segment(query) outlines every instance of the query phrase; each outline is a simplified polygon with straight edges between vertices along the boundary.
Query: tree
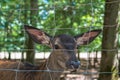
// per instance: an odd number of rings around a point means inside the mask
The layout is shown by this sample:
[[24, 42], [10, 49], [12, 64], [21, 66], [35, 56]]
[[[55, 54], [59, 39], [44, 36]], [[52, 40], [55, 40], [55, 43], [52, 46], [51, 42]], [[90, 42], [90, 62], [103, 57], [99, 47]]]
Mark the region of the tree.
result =
[[[30, 62], [30, 63], [34, 64], [34, 57], [35, 53], [34, 48], [34, 44], [31, 38], [29, 36], [27, 40], [27, 46], [26, 44], [28, 51], [27, 49], [26, 57], [26, 61]], [[37, 12], [38, 6], [37, 5], [38, 1], [36, 0], [30, 0], [30, 24], [34, 25], [35, 27], [36, 25], [35, 19], [36, 21], [37, 14], [38, 10]]]
[[[37, 4], [39, 5], [39, 9], [38, 13], [40, 14], [36, 15], [37, 10], [36, 12], [35, 10], [30, 11], [30, 0], [20, 0], [22, 1], [16, 0], [1, 0], [0, 3], [0, 23], [0, 27], [1, 31], [5, 32], [5, 34], [1, 33], [2, 34], [0, 40], [0, 45], [2, 45], [0, 48], [1, 50], [5, 50], [8, 51], [8, 47], [12, 48], [9, 50], [17, 50], [24, 49], [24, 45], [21, 43], [24, 43], [24, 38], [23, 31], [20, 30], [23, 30], [23, 24], [30, 24], [34, 26], [37, 24], [38, 27], [49, 31], [46, 32], [54, 34], [54, 28], [63, 28], [59, 30], [58, 29], [56, 34], [65, 33], [73, 35], [84, 32], [88, 30], [89, 29], [85, 27], [90, 27], [91, 25], [92, 18], [91, 14], [91, 10], [90, 6], [91, 0], [54, 0], [56, 1], [50, 0], [38, 0], [38, 4], [37, 1], [32, 1], [32, 4]], [[93, 2], [94, 12], [94, 24], [91, 26], [96, 26], [91, 29], [93, 29], [100, 28], [102, 25], [103, 6], [104, 0], [97, 0]], [[7, 38], [11, 41], [4, 40], [4, 38], [7, 39], [6, 34], [6, 31], [4, 31], [6, 26], [6, 22], [10, 23], [8, 24], [9, 27], [12, 31], [10, 35], [11, 35], [11, 38]], [[36, 50], [44, 51], [41, 49], [41, 45], [39, 48], [38, 45]], [[27, 17], [25, 18], [24, 12], [27, 12]], [[91, 44], [99, 45], [95, 42]], [[32, 19], [29, 17], [35, 18], [31, 21], [30, 19]], [[24, 3], [28, 3], [28, 5], [24, 5]], [[30, 14], [31, 12], [36, 14], [31, 14], [31, 17]], [[26, 7], [24, 11], [24, 6], [28, 7], [27, 8]], [[51, 29], [53, 33], [49, 30], [47, 29]], [[35, 21], [36, 19], [36, 16], [38, 21]], [[63, 29], [65, 28], [71, 28], [69, 29]], [[34, 8], [32, 5], [33, 9], [35, 9], [37, 8]], [[100, 39], [96, 40], [96, 41], [100, 41], [98, 40]], [[92, 50], [91, 48], [90, 50]], [[79, 28], [81, 29], [78, 29]]]
[[103, 34], [102, 45], [102, 55], [100, 68], [100, 72], [109, 72], [105, 74], [100, 74], [99, 76], [99, 80], [118, 80], [118, 57], [117, 59], [118, 49], [117, 51], [118, 47], [118, 12], [120, 1], [120, 0], [106, 0], [105, 7], [105, 11], [104, 15], [105, 13], [104, 20]]
[[[23, 24], [28, 24], [34, 26], [36, 26], [45, 30], [49, 33], [53, 35], [55, 34], [55, 35], [63, 33], [67, 33], [68, 34], [73, 35], [84, 32], [88, 31], [89, 28], [87, 27], [93, 26], [95, 26], [90, 28], [93, 29], [101, 28], [103, 20], [103, 16], [104, 0], [97, 0], [91, 3], [91, 0], [54, 0], [56, 1], [50, 0], [38, 0], [38, 4], [35, 0], [26, 0], [20, 0], [22, 1], [16, 0], [12, 0], [14, 1], [8, 0], [1, 0], [0, 3], [0, 16], [1, 14], [0, 21], [0, 34], [2, 34], [0, 40], [0, 45], [2, 45], [0, 48], [1, 52], [2, 50], [4, 51], [5, 50], [10, 53], [10, 52], [15, 51], [22, 51], [21, 53], [25, 54], [23, 50], [26, 48], [30, 50], [32, 49], [33, 51], [27, 51], [27, 58], [26, 60], [32, 63], [34, 63], [34, 46], [28, 38], [26, 39], [27, 45], [24, 45], [24, 40], [25, 40], [23, 28]], [[100, 38], [97, 38], [94, 42], [87, 47], [87, 51], [91, 51], [98, 49], [102, 48], [100, 47], [101, 43]], [[48, 47], [43, 46], [35, 45], [36, 50], [40, 52], [41, 51], [49, 51]], [[39, 7], [38, 16], [36, 10], [30, 10], [30, 3], [33, 4], [39, 5]], [[7, 29], [6, 28], [6, 23], [7, 21], [10, 30], [12, 30], [8, 36], [11, 36], [9, 37], [6, 36], [7, 32], [3, 30]], [[86, 51], [86, 48], [83, 46], [81, 46], [80, 51]], [[31, 5], [31, 9], [37, 9], [36, 7], [32, 6]], [[91, 4], [93, 8], [93, 13], [92, 13], [91, 9], [92, 11]], [[94, 17], [94, 25], [93, 23], [92, 25], [93, 18]], [[69, 28], [70, 29], [65, 29], [65, 28]], [[93, 16], [92, 14], [94, 14], [94, 16]], [[34, 21], [37, 20], [38, 20], [39, 21]], [[95, 46], [96, 48], [96, 49], [94, 48]], [[22, 55], [23, 57], [25, 56], [23, 55]], [[2, 33], [4, 32], [5, 34]], [[28, 47], [23, 47], [26, 46]]]

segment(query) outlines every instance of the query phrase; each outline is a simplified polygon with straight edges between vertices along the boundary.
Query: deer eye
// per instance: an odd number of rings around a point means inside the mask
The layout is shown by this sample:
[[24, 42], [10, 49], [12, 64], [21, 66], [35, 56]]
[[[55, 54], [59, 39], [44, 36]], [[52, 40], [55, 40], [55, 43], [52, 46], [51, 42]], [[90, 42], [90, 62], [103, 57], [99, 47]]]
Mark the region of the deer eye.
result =
[[79, 49], [79, 46], [77, 46], [76, 49]]
[[57, 45], [53, 46], [56, 48], [54, 49], [59, 49], [59, 46]]

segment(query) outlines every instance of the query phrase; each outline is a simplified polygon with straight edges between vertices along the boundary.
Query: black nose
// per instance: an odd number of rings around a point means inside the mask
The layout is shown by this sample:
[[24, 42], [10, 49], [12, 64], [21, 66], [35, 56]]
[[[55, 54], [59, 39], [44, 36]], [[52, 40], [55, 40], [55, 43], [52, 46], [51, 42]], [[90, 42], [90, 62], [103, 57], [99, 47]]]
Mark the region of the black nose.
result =
[[80, 65], [80, 61], [71, 61], [71, 65], [72, 67], [77, 69]]

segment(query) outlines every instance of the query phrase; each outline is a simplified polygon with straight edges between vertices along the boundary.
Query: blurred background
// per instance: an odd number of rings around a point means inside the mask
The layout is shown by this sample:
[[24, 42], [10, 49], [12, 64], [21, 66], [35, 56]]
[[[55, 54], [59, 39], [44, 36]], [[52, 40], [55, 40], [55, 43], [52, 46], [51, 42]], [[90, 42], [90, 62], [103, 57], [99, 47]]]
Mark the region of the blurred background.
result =
[[[84, 68], [93, 67], [97, 69], [98, 70], [100, 70], [100, 65], [101, 55], [102, 57], [101, 51], [104, 50], [101, 45], [103, 44], [102, 41], [105, 42], [102, 38], [105, 31], [104, 27], [107, 25], [108, 29], [110, 25], [115, 26], [114, 24], [105, 24], [105, 18], [104, 20], [105, 14], [105, 5], [109, 4], [113, 5], [117, 5], [117, 2], [114, 1], [110, 2], [106, 0], [1, 0], [0, 3], [0, 59], [15, 60], [27, 61], [31, 63], [35, 64], [39, 63], [41, 59], [47, 59], [49, 55], [51, 50], [50, 48], [43, 45], [35, 44], [26, 34], [24, 30], [24, 25], [31, 25], [34, 27], [41, 29], [47, 33], [53, 36], [65, 33], [73, 36], [81, 33], [96, 29], [102, 29], [103, 31], [92, 43], [86, 46], [81, 46], [79, 47], [77, 57], [78, 55], [78, 59], [83, 61], [82, 66]], [[117, 49], [118, 53], [116, 54], [120, 53], [119, 49], [120, 45], [120, 30], [118, 27], [117, 29], [117, 45], [118, 43]], [[120, 16], [119, 18], [117, 16], [118, 23], [117, 23], [119, 26], [120, 22]], [[108, 34], [105, 35], [110, 37], [112, 37]], [[109, 18], [112, 20], [110, 16], [106, 16]], [[115, 12], [113, 11], [111, 10], [111, 12]], [[120, 11], [118, 14], [120, 15]], [[112, 38], [109, 39], [113, 39], [113, 36]]]

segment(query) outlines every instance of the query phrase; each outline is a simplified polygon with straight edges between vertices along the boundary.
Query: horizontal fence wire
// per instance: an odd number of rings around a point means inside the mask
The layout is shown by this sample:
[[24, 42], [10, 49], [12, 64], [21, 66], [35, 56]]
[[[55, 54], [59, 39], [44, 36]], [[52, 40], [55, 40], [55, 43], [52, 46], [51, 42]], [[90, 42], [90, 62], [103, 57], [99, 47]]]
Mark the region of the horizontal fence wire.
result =
[[[11, 71], [19, 73], [26, 72], [49, 72], [54, 73], [52, 72], [58, 73], [62, 73], [60, 72], [67, 74], [76, 74], [89, 75], [93, 75], [98, 74], [96, 75], [101, 74], [111, 74], [114, 72], [98, 72], [100, 71], [96, 72], [91, 72], [87, 70], [83, 71], [85, 72], [79, 72], [81, 71], [77, 72], [66, 71], [58, 70], [49, 70], [51, 69], [47, 70], [19, 70], [20, 67], [17, 68], [19, 69], [6, 69], [0, 68], [0, 71]], [[76, 28], [61, 28], [47, 29], [41, 28], [39, 29], [48, 30], [53, 30], [51, 31], [55, 30], [53, 31], [60, 30], [72, 30]], [[40, 9], [9, 9], [10, 10], [17, 11], [21, 11], [19, 13], [22, 11], [39, 10], [42, 10]], [[35, 49], [18, 49], [20, 50], [14, 49], [16, 50], [8, 50], [11, 51], [15, 52], [14, 51], [18, 52], [25, 51], [32, 51]], [[99, 4], [97, 3], [91, 2], [93, 3], [89, 2], [91, 3], [81, 3], [80, 2], [79, 7], [82, 6], [88, 6], [92, 4], [92, 5], [97, 4]], [[104, 3], [106, 2], [99, 2], [100, 5], [101, 4], [115, 4], [119, 2], [120, 2], [119, 0], [118, 1], [114, 1], [108, 2]], [[120, 50], [119, 48], [117, 49], [100, 49], [100, 51], [118, 51], [119, 54]], [[117, 24], [113, 24], [111, 25], [102, 25], [104, 26], [100, 29], [103, 29], [103, 27], [115, 28], [113, 27], [117, 26]], [[93, 29], [96, 28], [92, 26], [88, 27], [79, 27], [76, 29], [87, 28], [85, 29], [90, 28], [92, 29], [93, 27]], [[7, 11], [8, 9], [2, 9], [1, 7], [0, 11]], [[7, 49], [7, 48], [4, 50], [0, 50], [4, 52], [8, 51]], [[53, 5], [51, 8], [48, 9], [54, 10], [54, 7]], [[48, 50], [51, 51], [55, 49], [46, 49], [44, 50]], [[61, 6], [57, 6], [55, 9], [57, 9]], [[21, 29], [21, 31], [24, 31], [24, 29]], [[3, 29], [0, 30], [1, 32]], [[118, 73], [119, 75], [120, 73], [120, 72]], [[83, 68], [78, 68], [81, 69]], [[87, 48], [89, 48], [88, 46]], [[62, 50], [64, 50], [63, 48]], [[88, 69], [87, 67], [86, 69]]]
[[[51, 31], [55, 31], [58, 30], [56, 31], [61, 30], [74, 30], [78, 29], [76, 30], [81, 29], [79, 30], [83, 29], [87, 29], [86, 28], [88, 29], [85, 31], [89, 30], [90, 27], [91, 29], [91, 30], [94, 29], [99, 29], [103, 30], [103, 27], [114, 28], [119, 25], [115, 24], [113, 25], [102, 25], [104, 26], [100, 28], [100, 26], [89, 26], [89, 27], [87, 26], [83, 27], [79, 27], [75, 28], [74, 27], [68, 28], [53, 28], [49, 29], [51, 28], [46, 29], [42, 28], [39, 28], [39, 26], [37, 26], [38, 28], [39, 29], [47, 31], [47, 30]], [[25, 32], [24, 26], [23, 25], [19, 27], [23, 27], [24, 28], [19, 30], [21, 31], [24, 31]], [[4, 29], [6, 28], [1, 28], [0, 31], [8, 31]], [[12, 30], [18, 32], [17, 30], [11, 29], [12, 32]], [[8, 32], [4, 32], [4, 34], [6, 33]], [[120, 35], [120, 34], [119, 33], [119, 35]]]
[[[94, 2], [90, 3], [92, 2], [86, 3], [79, 3], [79, 6], [87, 6], [88, 4], [88, 6], [92, 4], [92, 5], [97, 4], [114, 4], [120, 2], [119, 0], [115, 0], [117, 1], [104, 2]], [[33, 8], [35, 9], [9, 9], [10, 10], [15, 10], [19, 11], [20, 10], [20, 11], [31, 10], [40, 10], [42, 9], [37, 9]], [[53, 4], [49, 4], [49, 5], [53, 5], [51, 9], [55, 10], [54, 9], [53, 6], [54, 8], [54, 2]], [[0, 8], [0, 10], [8, 10], [6, 9], [4, 9]], [[58, 7], [59, 9], [59, 6], [57, 6], [56, 5], [56, 10], [57, 8]], [[60, 5], [61, 5], [61, 4], [60, 3]], [[63, 3], [63, 5], [64, 5], [64, 4]], [[40, 6], [40, 5], [39, 4], [39, 6]], [[73, 7], [74, 7], [74, 6], [73, 5]], [[49, 8], [50, 8], [50, 7], [49, 6]]]
[[[9, 51], [13, 52], [17, 51], [15, 52], [28, 51], [34, 51], [35, 50], [36, 52], [40, 52], [37, 50], [33, 49], [21, 49], [17, 50], [17, 49], [10, 50], [4, 49], [6, 50], [0, 50], [4, 52]], [[93, 50], [96, 51], [120, 51], [120, 48], [116, 49], [105, 49]], [[52, 49], [44, 49], [47, 51], [51, 51], [55, 50], [58, 51], [65, 50], [67, 49], [58, 49], [60, 50]], [[66, 50], [68, 51], [73, 51], [75, 50]], [[79, 49], [74, 49], [77, 50], [81, 50]], [[43, 52], [44, 52], [44, 50], [40, 51]], [[89, 48], [88, 46], [87, 48]]]
[[[89, 71], [82, 72], [78, 72], [72, 71], [74, 72], [69, 71], [57, 70], [26, 70], [12, 69], [1, 69], [0, 67], [0, 71], [7, 71], [20, 72], [50, 72], [54, 73], [52, 72], [58, 73], [62, 73], [60, 72], [67, 74], [82, 74], [86, 75], [91, 74], [112, 74], [114, 72], [87, 72]], [[120, 73], [120, 72], [118, 73], [119, 75]]]

